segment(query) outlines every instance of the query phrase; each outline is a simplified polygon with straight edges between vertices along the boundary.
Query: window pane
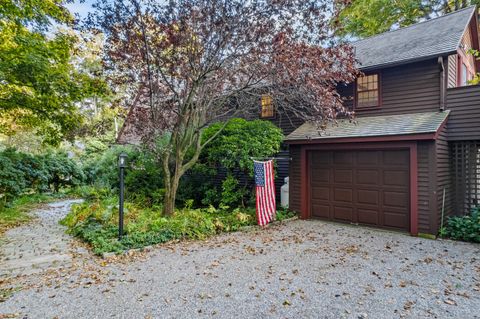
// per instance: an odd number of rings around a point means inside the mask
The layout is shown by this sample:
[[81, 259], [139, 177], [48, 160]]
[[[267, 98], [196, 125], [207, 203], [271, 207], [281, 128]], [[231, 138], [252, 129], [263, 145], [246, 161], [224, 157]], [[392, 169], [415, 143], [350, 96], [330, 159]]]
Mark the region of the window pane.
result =
[[461, 84], [462, 86], [466, 86], [467, 84], [467, 68], [465, 64], [462, 64], [462, 73]]
[[269, 95], [262, 95], [261, 100], [261, 117], [264, 118], [269, 117], [273, 117], [274, 115], [274, 111], [273, 100], [271, 96]]
[[357, 79], [357, 107], [373, 107], [378, 105], [379, 93], [378, 74], [373, 74], [369, 75], [365, 75]]

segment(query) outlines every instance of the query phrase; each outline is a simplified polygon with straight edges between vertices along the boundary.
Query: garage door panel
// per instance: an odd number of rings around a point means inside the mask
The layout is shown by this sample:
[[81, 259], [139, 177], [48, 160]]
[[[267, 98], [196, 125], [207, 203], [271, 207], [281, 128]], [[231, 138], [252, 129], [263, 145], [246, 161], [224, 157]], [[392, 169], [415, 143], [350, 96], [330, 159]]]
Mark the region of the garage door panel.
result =
[[315, 159], [310, 162], [310, 195], [312, 216], [333, 220], [358, 223], [396, 229], [409, 230], [410, 199], [409, 150], [367, 150], [353, 151], [349, 150], [329, 152], [317, 151], [310, 153], [310, 158]]
[[334, 188], [334, 201], [339, 201], [343, 202], [352, 203], [353, 199], [353, 190], [348, 188]]
[[345, 221], [352, 221], [353, 219], [353, 209], [352, 207], [340, 206], [335, 205], [333, 209], [334, 217], [334, 219]]
[[368, 166], [372, 166], [374, 167], [379, 165], [380, 161], [380, 156], [381, 152], [363, 151], [358, 151], [354, 154], [356, 154], [356, 161], [357, 165]]
[[313, 186], [312, 189], [312, 199], [315, 200], [324, 200], [329, 201], [330, 199], [330, 188], [328, 187], [319, 187]]
[[358, 209], [358, 222], [362, 224], [377, 225], [379, 224], [379, 214], [377, 210], [367, 209]]
[[378, 170], [368, 169], [357, 169], [356, 179], [356, 183], [358, 184], [371, 185], [378, 185], [379, 183], [379, 174]]
[[409, 178], [409, 174], [408, 170], [392, 170], [388, 169], [383, 171], [383, 185], [390, 186], [408, 187]]
[[353, 153], [349, 151], [342, 151], [340, 152], [335, 152], [333, 155], [333, 164], [336, 165], [352, 165], [353, 163]]
[[357, 203], [361, 204], [374, 205], [376, 206], [379, 205], [380, 193], [380, 191], [376, 190], [357, 189]]
[[327, 202], [326, 204], [313, 204], [312, 207], [312, 216], [317, 217], [330, 219], [331, 218], [330, 211], [330, 206]]
[[387, 150], [382, 152], [383, 154], [383, 164], [386, 165], [395, 165], [404, 166], [409, 163], [409, 152], [408, 152], [401, 150]]
[[406, 209], [408, 208], [409, 198], [409, 194], [404, 192], [387, 191], [383, 191], [383, 202], [384, 206], [387, 206], [397, 208], [402, 208]]
[[409, 222], [408, 218], [404, 213], [402, 214], [389, 211], [385, 211], [383, 215], [384, 219], [384, 221], [383, 226], [391, 228], [399, 228], [408, 229], [408, 226]]
[[335, 169], [334, 176], [334, 182], [337, 183], [345, 183], [349, 184], [353, 183], [353, 170], [351, 169]]
[[316, 152], [314, 153], [313, 153], [310, 159], [311, 163], [315, 166], [320, 165], [327, 165], [331, 164], [332, 158], [332, 152], [324, 152], [318, 153], [320, 152]]
[[312, 169], [312, 185], [317, 185], [323, 183], [329, 183], [330, 181], [330, 169], [326, 168], [315, 168], [317, 169]]

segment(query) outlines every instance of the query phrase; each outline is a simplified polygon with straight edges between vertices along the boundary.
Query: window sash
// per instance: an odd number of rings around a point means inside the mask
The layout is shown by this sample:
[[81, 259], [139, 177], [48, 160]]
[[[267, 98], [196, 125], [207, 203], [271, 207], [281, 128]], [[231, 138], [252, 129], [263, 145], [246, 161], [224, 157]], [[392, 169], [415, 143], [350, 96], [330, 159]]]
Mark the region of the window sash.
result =
[[271, 96], [269, 95], [262, 95], [261, 100], [261, 117], [263, 118], [267, 118], [274, 117], [274, 109], [273, 100]]
[[379, 106], [380, 97], [379, 80], [379, 74], [370, 74], [357, 78], [356, 93], [356, 107], [360, 108], [364, 108], [373, 107]]
[[466, 86], [468, 83], [468, 71], [467, 67], [465, 63], [462, 63], [462, 73], [461, 84], [462, 86]]

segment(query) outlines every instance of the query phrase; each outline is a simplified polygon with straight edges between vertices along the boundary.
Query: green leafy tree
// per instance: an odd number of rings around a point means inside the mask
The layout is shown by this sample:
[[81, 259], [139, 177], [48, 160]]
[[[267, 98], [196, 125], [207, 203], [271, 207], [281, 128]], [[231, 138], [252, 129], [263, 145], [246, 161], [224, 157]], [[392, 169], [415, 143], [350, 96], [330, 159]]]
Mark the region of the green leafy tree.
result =
[[52, 33], [52, 22], [61, 25], [70, 25], [73, 21], [73, 17], [64, 6], [65, 1], [57, 0], [0, 0], [0, 133], [10, 135], [19, 130], [27, 128], [41, 135], [46, 143], [57, 144], [63, 139], [67, 138], [82, 121], [82, 116], [75, 104], [94, 94], [105, 89], [103, 82], [99, 81], [90, 74], [78, 70], [71, 62], [75, 52], [76, 37], [64, 32]]
[[340, 14], [337, 21], [341, 26], [341, 30], [340, 34], [358, 37], [366, 37], [385, 32], [400, 27], [404, 27], [420, 21], [464, 8], [473, 4], [480, 4], [480, 0], [458, 0], [454, 1], [450, 0], [355, 0], [346, 5]]
[[[471, 84], [476, 85], [480, 84], [480, 73], [477, 73], [471, 81], [468, 82]], [[474, 56], [476, 60], [480, 60], [480, 51], [471, 49], [467, 52], [470, 54]]]

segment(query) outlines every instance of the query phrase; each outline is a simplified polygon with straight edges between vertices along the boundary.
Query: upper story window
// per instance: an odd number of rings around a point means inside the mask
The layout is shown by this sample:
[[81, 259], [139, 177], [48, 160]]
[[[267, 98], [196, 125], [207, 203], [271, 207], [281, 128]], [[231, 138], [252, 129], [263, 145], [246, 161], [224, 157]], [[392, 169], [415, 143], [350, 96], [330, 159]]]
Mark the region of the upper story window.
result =
[[468, 71], [467, 67], [465, 63], [462, 63], [461, 68], [461, 78], [460, 82], [461, 86], [465, 86], [468, 85], [468, 79], [469, 81], [468, 75]]
[[261, 118], [269, 118], [274, 117], [275, 113], [274, 107], [273, 100], [271, 96], [267, 94], [261, 96]]
[[365, 108], [376, 107], [380, 105], [379, 74], [375, 73], [376, 74], [363, 75], [357, 79], [356, 92], [356, 108]]

